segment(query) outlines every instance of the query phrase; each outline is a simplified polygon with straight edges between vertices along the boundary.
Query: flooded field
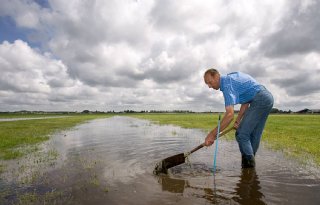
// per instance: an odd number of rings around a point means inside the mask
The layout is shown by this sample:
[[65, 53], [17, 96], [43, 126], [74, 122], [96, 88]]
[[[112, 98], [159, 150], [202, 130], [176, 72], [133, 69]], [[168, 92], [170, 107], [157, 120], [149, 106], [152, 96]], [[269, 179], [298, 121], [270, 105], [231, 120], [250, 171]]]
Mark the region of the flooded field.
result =
[[50, 117], [36, 117], [20, 118], [0, 118], [0, 122], [14, 121], [29, 120], [41, 119], [60, 118], [69, 117], [67, 116], [52, 116]]
[[135, 204], [139, 205], [148, 204], [255, 204], [320, 204], [320, 180], [318, 170], [283, 157], [281, 153], [277, 153], [261, 147], [256, 158], [257, 168], [241, 170], [241, 161], [237, 143], [233, 141], [220, 140], [217, 162], [217, 172], [215, 177], [212, 172], [213, 156], [213, 147], [201, 149], [189, 157], [189, 163], [181, 165], [171, 169], [168, 175], [155, 176], [152, 172], [157, 162], [169, 156], [190, 150], [202, 142], [207, 133], [194, 129], [185, 129], [174, 126], [161, 126], [155, 125], [148, 121], [125, 117], [112, 117], [112, 118], [96, 120], [80, 125], [69, 131], [57, 134], [48, 142], [43, 145], [42, 151], [31, 155], [25, 158], [6, 162], [6, 168], [11, 171], [2, 173], [0, 183], [0, 204]]

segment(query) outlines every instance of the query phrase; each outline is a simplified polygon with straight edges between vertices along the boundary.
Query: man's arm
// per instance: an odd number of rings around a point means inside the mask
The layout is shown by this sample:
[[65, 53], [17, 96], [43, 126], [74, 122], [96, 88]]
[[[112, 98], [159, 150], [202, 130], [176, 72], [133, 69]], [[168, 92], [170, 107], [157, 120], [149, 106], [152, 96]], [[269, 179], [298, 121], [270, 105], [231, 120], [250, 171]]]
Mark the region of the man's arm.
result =
[[249, 103], [245, 103], [247, 104], [242, 104], [240, 108], [240, 110], [238, 114], [237, 118], [234, 124], [234, 128], [235, 126], [236, 130], [239, 126], [243, 116], [245, 112], [249, 106]]
[[[228, 106], [225, 108], [226, 110], [225, 114], [221, 121], [220, 126], [220, 132], [227, 128], [233, 119], [234, 117], [234, 107], [232, 106]], [[218, 128], [216, 127], [208, 134], [205, 140], [205, 145], [208, 146], [212, 145], [213, 144], [217, 134]]]

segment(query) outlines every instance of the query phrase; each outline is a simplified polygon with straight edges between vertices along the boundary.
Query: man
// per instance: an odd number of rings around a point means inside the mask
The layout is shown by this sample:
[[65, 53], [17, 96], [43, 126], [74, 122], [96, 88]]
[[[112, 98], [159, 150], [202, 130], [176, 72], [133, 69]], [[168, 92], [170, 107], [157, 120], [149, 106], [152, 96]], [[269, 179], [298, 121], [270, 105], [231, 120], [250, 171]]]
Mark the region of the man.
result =
[[[242, 155], [242, 168], [246, 168], [255, 167], [255, 161], [254, 157], [258, 149], [262, 133], [268, 116], [273, 106], [273, 96], [265, 87], [261, 85], [249, 75], [239, 72], [228, 73], [226, 76], [220, 75], [216, 69], [208, 69], [204, 75], [204, 80], [208, 87], [216, 90], [220, 89], [223, 93], [225, 104], [226, 113], [221, 121], [220, 128], [221, 131], [228, 127], [233, 120], [234, 116], [234, 105], [241, 104], [240, 110], [234, 124], [234, 126], [237, 130], [235, 135]], [[213, 144], [217, 134], [217, 127], [206, 136], [205, 145], [209, 146]]]

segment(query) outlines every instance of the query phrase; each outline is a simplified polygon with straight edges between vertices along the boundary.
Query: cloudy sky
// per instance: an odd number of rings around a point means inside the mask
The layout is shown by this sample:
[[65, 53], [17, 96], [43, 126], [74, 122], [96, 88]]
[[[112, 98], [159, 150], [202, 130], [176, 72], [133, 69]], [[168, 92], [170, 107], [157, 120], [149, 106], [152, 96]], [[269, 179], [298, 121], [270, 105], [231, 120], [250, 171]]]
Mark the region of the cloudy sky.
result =
[[207, 68], [215, 67], [223, 74], [234, 71], [241, 71], [250, 74], [274, 94], [276, 108], [295, 111], [305, 108], [320, 108], [320, 20], [319, 16], [320, 2], [315, 0], [267, 0], [263, 1], [247, 0], [103, 0], [0, 0], [0, 111], [31, 110], [50, 110], [81, 111], [85, 109], [102, 111], [132, 109], [137, 110], [166, 109], [170, 110], [177, 109], [200, 111], [223, 111], [224, 105], [222, 92], [210, 90], [203, 82], [203, 73]]

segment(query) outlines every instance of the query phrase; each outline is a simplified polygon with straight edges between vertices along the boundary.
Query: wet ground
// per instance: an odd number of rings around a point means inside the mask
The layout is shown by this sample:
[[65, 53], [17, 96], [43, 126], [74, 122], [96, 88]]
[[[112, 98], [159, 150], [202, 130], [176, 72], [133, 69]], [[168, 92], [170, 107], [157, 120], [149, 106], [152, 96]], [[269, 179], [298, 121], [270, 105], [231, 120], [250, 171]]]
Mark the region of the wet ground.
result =
[[212, 172], [213, 156], [213, 146], [209, 148], [204, 148], [191, 155], [188, 163], [171, 169], [168, 175], [154, 176], [152, 172], [157, 162], [169, 156], [190, 150], [202, 142], [206, 134], [199, 130], [181, 128], [173, 126], [158, 126], [147, 121], [124, 117], [112, 117], [112, 118], [96, 120], [79, 126], [68, 132], [59, 133], [43, 146], [42, 151], [20, 160], [7, 162], [6, 168], [11, 171], [1, 174], [0, 187], [0, 204], [131, 204], [185, 204], [320, 204], [320, 180], [317, 168], [299, 164], [294, 160], [283, 157], [281, 153], [277, 153], [261, 147], [256, 158], [257, 168], [241, 170], [241, 162], [237, 144], [233, 141], [220, 140], [217, 161], [217, 171], [215, 177]]
[[57, 118], [61, 118], [70, 117], [68, 116], [52, 116], [50, 117], [37, 117], [21, 118], [0, 118], [0, 122], [11, 121], [15, 121], [28, 120], [43, 119]]

